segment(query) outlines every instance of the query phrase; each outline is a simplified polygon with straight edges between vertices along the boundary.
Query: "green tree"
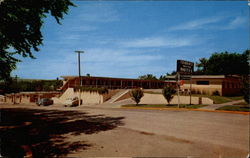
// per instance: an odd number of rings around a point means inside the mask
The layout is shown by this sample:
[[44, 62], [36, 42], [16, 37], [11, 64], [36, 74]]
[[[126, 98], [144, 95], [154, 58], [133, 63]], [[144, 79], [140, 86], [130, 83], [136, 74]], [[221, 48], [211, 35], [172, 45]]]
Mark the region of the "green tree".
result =
[[162, 93], [165, 99], [166, 99], [168, 103], [169, 105], [172, 99], [173, 99], [175, 92], [176, 94], [176, 89], [175, 91], [174, 87], [170, 86], [166, 86], [168, 87], [164, 87], [162, 91]]
[[249, 57], [250, 51], [248, 50], [247, 50], [241, 54], [237, 53], [227, 53], [229, 52], [214, 53], [208, 58], [210, 59], [202, 58], [198, 61], [200, 62], [195, 63], [198, 68], [198, 70], [194, 73], [196, 74], [215, 75], [233, 75], [237, 74], [240, 75], [244, 75], [249, 74], [248, 55]]
[[157, 80], [157, 77], [151, 74], [147, 74], [145, 75], [140, 76], [137, 78], [144, 80]]
[[38, 45], [42, 45], [43, 36], [40, 30], [43, 24], [43, 21], [47, 16], [49, 14], [53, 16], [60, 25], [60, 19], [63, 19], [63, 15], [67, 13], [70, 6], [75, 6], [70, 0], [5, 0], [0, 3], [0, 80], [6, 80], [10, 78], [10, 74], [12, 70], [16, 68], [16, 64], [19, 60], [13, 56], [17, 54], [23, 57], [27, 57], [34, 58], [32, 51], [39, 51]]
[[164, 80], [162, 81], [167, 80], [168, 80], [168, 76], [172, 76], [176, 75], [176, 71], [172, 71], [171, 73], [166, 73], [165, 75], [161, 75], [159, 78], [159, 80]]
[[136, 103], [137, 106], [138, 104], [140, 101], [140, 100], [144, 95], [143, 91], [141, 89], [137, 88], [138, 89], [134, 89], [130, 91], [130, 95], [132, 98]]
[[194, 73], [198, 75], [198, 74], [201, 75], [206, 73], [207, 71], [207, 69], [208, 59], [204, 58], [200, 58], [198, 62], [196, 62], [197, 71]]
[[163, 81], [166, 80], [166, 75], [161, 75], [159, 78], [159, 80]]

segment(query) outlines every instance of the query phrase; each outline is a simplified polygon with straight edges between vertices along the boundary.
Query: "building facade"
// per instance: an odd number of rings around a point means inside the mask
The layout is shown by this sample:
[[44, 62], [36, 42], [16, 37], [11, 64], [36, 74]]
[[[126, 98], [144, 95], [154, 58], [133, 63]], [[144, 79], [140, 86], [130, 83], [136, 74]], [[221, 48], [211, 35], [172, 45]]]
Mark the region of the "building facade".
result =
[[[85, 87], [105, 87], [109, 89], [130, 89], [135, 88], [154, 89], [159, 89], [164, 87], [168, 85], [176, 85], [176, 82], [172, 81], [149, 80], [132, 79], [124, 78], [120, 78], [100, 77], [94, 77], [82, 76], [81, 78], [82, 86]], [[80, 85], [80, 78], [77, 76], [62, 76], [64, 83], [61, 89], [64, 91], [65, 90], [68, 88], [72, 88], [76, 87]]]
[[192, 93], [201, 94], [215, 95], [226, 96], [237, 96], [242, 95], [241, 88], [242, 90], [242, 85], [241, 80], [239, 76], [233, 76], [215, 75], [193, 75], [192, 78], [192, 80], [184, 80], [184, 84], [181, 87], [182, 90], [187, 91], [185, 90], [190, 90], [190, 83], [192, 83]]
[[4, 97], [4, 102], [15, 104], [23, 103], [25, 104], [36, 103], [39, 99], [46, 98], [50, 98], [58, 96], [62, 93], [59, 92], [19, 92], [21, 93], [16, 93], [6, 94], [5, 99]]

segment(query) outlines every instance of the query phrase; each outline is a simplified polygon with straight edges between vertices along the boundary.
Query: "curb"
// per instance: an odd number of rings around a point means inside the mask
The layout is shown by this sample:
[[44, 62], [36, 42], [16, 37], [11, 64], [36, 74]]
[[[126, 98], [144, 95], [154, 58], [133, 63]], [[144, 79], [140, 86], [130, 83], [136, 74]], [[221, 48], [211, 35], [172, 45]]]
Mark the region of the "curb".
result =
[[170, 110], [185, 111], [194, 111], [209, 112], [225, 113], [239, 114], [248, 115], [250, 115], [250, 112], [233, 111], [218, 110], [214, 110], [200, 109], [195, 109], [179, 108], [152, 108], [148, 107], [150, 108], [140, 107], [120, 107], [123, 109], [136, 109], [151, 110], [163, 110], [161, 111], [167, 110], [165, 111]]

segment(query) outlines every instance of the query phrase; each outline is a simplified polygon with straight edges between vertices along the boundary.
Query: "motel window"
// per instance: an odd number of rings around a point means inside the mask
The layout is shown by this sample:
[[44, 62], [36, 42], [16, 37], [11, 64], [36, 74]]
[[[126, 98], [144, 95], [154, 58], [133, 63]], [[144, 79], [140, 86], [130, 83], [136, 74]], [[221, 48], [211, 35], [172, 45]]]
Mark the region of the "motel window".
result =
[[128, 86], [131, 86], [132, 84], [130, 80], [128, 83]]
[[209, 81], [196, 81], [196, 84], [199, 85], [209, 85]]

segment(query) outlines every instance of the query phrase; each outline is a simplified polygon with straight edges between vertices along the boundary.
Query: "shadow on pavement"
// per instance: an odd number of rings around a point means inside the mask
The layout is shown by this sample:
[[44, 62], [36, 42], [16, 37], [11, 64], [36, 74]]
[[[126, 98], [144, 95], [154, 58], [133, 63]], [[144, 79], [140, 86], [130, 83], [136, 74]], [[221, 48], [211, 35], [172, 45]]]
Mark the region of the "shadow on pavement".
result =
[[62, 157], [68, 154], [78, 150], [84, 150], [92, 146], [90, 144], [84, 141], [66, 141], [67, 135], [91, 134], [114, 129], [118, 126], [123, 125], [122, 119], [125, 117], [109, 117], [102, 115], [88, 115], [87, 113], [74, 111], [68, 111], [27, 109], [15, 108], [17, 109], [10, 108], [12, 109], [1, 109], [1, 126], [0, 130], [1, 136], [1, 156], [14, 157], [32, 156], [33, 157]]

